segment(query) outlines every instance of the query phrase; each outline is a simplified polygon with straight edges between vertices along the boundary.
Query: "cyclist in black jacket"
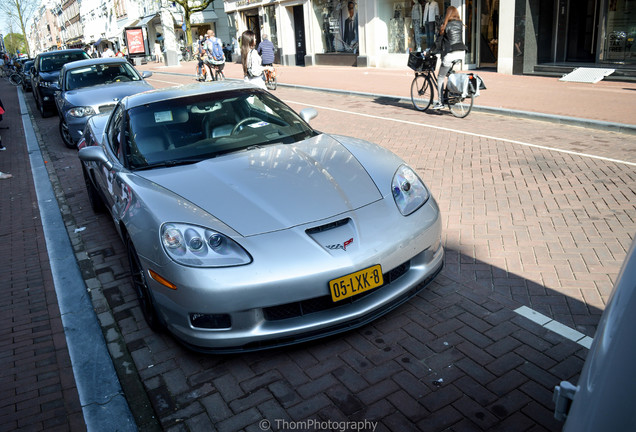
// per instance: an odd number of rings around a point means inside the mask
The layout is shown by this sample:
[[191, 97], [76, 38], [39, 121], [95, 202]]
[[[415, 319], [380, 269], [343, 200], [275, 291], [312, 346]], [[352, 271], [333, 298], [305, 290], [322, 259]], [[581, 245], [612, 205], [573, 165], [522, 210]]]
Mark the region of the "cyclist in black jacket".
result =
[[448, 6], [443, 23], [440, 28], [440, 35], [438, 36], [440, 44], [438, 45], [441, 52], [442, 63], [438, 73], [438, 101], [433, 107], [433, 109], [439, 109], [443, 108], [442, 93], [446, 75], [451, 67], [453, 61], [458, 59], [463, 60], [467, 49], [462, 37], [464, 27], [457, 8], [453, 6]]

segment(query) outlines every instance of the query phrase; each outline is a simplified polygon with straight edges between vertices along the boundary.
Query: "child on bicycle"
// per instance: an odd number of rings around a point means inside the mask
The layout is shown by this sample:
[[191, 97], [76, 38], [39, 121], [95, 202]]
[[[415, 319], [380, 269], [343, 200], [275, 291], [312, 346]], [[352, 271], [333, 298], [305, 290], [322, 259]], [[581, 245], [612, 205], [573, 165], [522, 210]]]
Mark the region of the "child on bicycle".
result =
[[443, 108], [443, 91], [446, 75], [452, 66], [453, 60], [463, 60], [465, 55], [467, 48], [462, 39], [463, 25], [457, 8], [453, 6], [449, 6], [448, 8], [436, 42], [436, 51], [441, 53], [441, 58], [442, 62], [438, 74], [438, 102], [431, 108], [437, 110]]

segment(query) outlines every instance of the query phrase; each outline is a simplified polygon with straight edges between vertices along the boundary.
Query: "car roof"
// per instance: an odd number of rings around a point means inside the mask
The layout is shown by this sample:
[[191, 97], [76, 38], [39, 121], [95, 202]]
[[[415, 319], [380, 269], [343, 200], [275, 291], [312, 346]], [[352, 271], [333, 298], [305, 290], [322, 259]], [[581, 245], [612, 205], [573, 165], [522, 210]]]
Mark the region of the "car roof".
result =
[[69, 63], [66, 63], [63, 67], [64, 70], [79, 68], [89, 66], [100, 64], [116, 64], [127, 63], [127, 59], [120, 57], [113, 57], [111, 58], [93, 58], [81, 60], [77, 60]]
[[77, 48], [79, 49], [71, 49], [57, 50], [44, 52], [37, 55], [37, 57], [45, 57], [54, 56], [62, 54], [71, 53], [83, 52], [84, 50]]
[[265, 92], [254, 85], [241, 81], [222, 81], [211, 83], [198, 83], [152, 90], [125, 97], [122, 102], [125, 108], [128, 109], [142, 105], [174, 99], [216, 93], [226, 91], [247, 89], [259, 92]]

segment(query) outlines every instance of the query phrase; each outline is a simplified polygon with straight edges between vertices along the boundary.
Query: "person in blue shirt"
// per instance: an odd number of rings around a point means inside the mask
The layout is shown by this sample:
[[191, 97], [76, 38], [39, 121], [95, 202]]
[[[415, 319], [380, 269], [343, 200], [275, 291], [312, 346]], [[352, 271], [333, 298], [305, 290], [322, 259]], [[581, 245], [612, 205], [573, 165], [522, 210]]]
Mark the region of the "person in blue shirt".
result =
[[261, 57], [263, 66], [269, 66], [273, 65], [275, 57], [275, 48], [272, 42], [268, 38], [268, 34], [262, 34], [262, 40], [258, 46], [257, 51]]

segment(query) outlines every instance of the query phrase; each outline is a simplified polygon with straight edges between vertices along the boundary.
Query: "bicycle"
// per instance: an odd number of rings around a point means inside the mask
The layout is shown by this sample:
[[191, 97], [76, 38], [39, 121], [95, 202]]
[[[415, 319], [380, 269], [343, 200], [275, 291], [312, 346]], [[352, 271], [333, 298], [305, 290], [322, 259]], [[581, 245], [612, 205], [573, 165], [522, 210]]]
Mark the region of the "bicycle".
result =
[[272, 65], [264, 69], [265, 82], [266, 86], [269, 90], [276, 90], [277, 86], [277, 75], [275, 67]]
[[[415, 70], [415, 77], [412, 82], [411, 87], [411, 100], [415, 108], [420, 111], [426, 111], [433, 103], [438, 81], [435, 71], [437, 59], [437, 55], [427, 54], [423, 56], [419, 53], [410, 53], [408, 66]], [[474, 103], [475, 87], [475, 80], [472, 74], [468, 74], [468, 89], [465, 96], [463, 94], [450, 91], [447, 85], [443, 87], [443, 92], [442, 103], [447, 106], [454, 116], [460, 118], [465, 118], [471, 111]], [[454, 66], [462, 60], [456, 60], [452, 62], [451, 67], [446, 76], [447, 78], [455, 73]]]
[[22, 76], [20, 73], [13, 69], [9, 68], [5, 66], [3, 69], [3, 75], [12, 85], [16, 86], [20, 86], [22, 83]]
[[193, 60], [193, 57], [192, 52], [190, 47], [182, 47], [180, 48], [181, 54], [181, 60], [185, 62], [189, 62]]
[[[199, 64], [195, 68], [197, 79], [199, 81], [221, 81], [226, 79], [223, 70], [226, 63], [214, 64], [204, 59], [203, 65], [201, 65], [199, 71]], [[208, 80], [208, 74], [210, 74], [210, 78]]]

